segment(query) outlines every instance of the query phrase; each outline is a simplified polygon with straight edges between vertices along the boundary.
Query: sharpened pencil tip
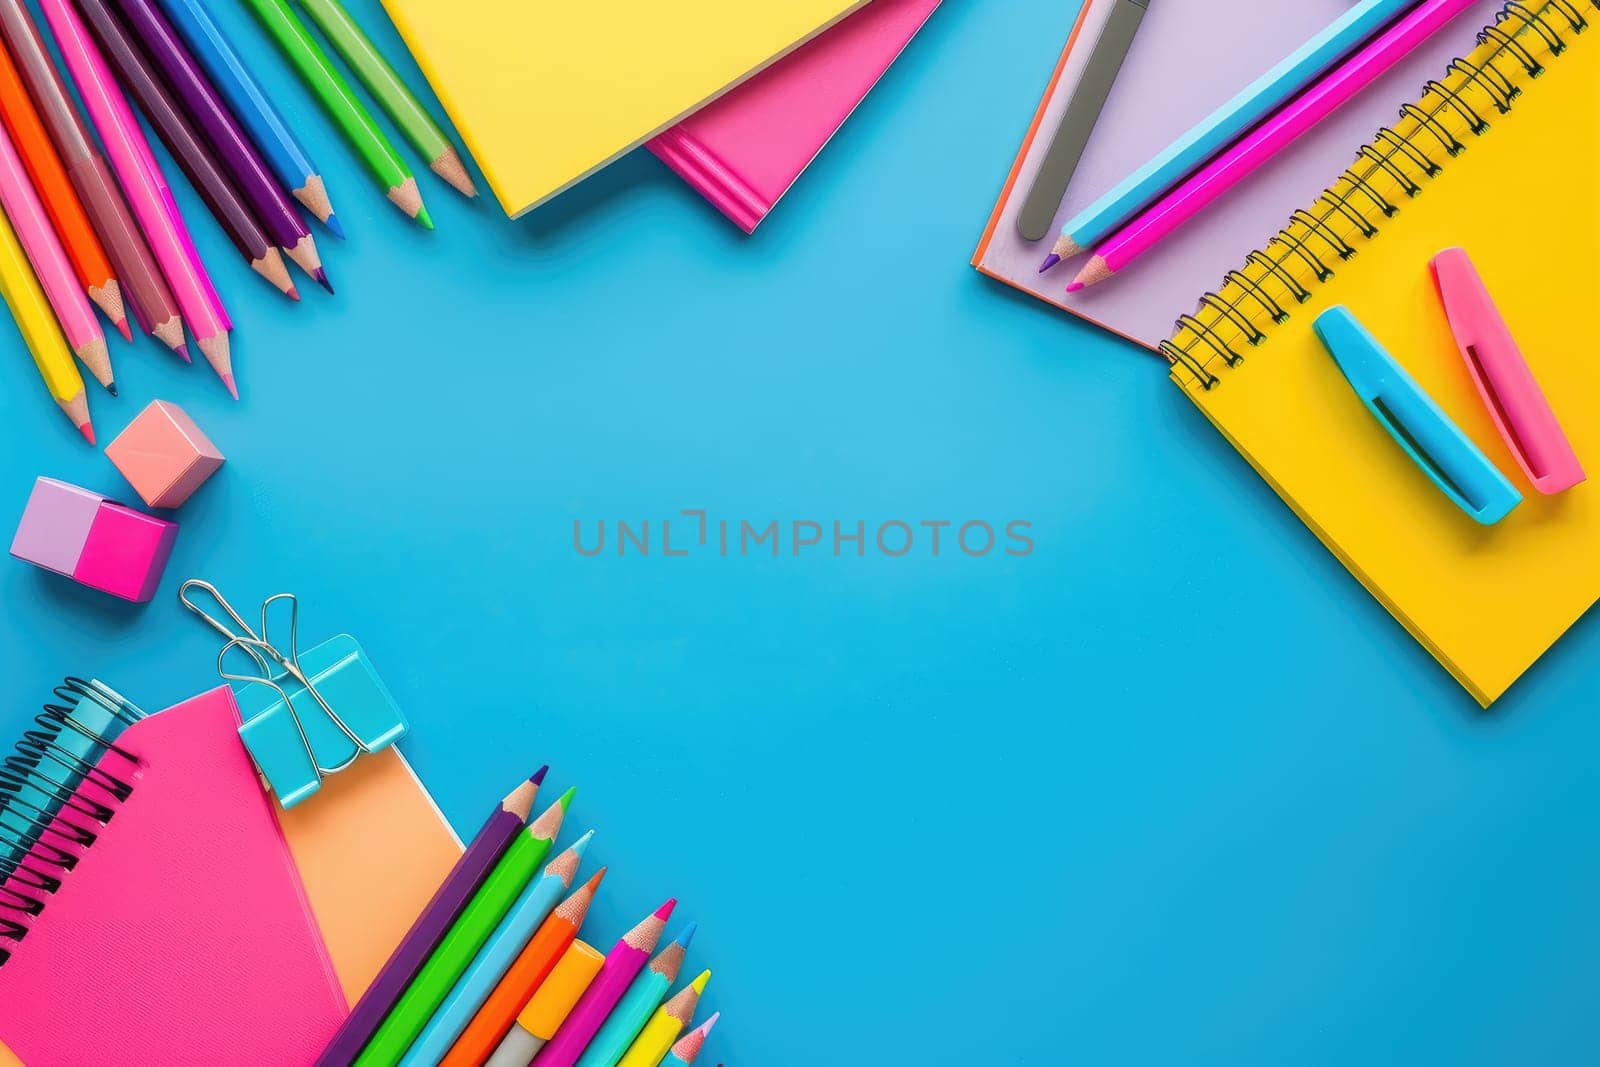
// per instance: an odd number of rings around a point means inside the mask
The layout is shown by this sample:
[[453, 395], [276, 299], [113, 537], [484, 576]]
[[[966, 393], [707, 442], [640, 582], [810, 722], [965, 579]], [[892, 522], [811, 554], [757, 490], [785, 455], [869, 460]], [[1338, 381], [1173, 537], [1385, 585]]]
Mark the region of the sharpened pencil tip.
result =
[[602, 865], [590, 878], [586, 885], [591, 891], [597, 890], [607, 872], [608, 868]]
[[689, 985], [698, 993], [703, 993], [709, 982], [712, 976], [712, 972], [709, 968], [701, 972]]
[[690, 921], [683, 928], [673, 939], [673, 942], [678, 944], [685, 948], [689, 947], [698, 928], [698, 923], [695, 921]]
[[334, 292], [334, 288], [327, 276], [325, 269], [320, 267], [312, 273], [316, 281], [332, 295]]
[[549, 770], [549, 764], [541, 766], [534, 774], [529, 777], [528, 782], [536, 786], [542, 785]]
[[426, 229], [430, 231], [436, 229], [430, 216], [425, 207], [420, 207], [415, 217], [416, 221]]
[[593, 829], [587, 831], [568, 847], [581, 858], [584, 854], [594, 835]]
[[564, 812], [570, 808], [570, 804], [576, 793], [576, 787], [569, 787], [558, 799], [557, 802]]
[[330, 213], [327, 218], [323, 221], [326, 229], [338, 239], [342, 240], [346, 240], [346, 234], [342, 226], [339, 222], [336, 216]]
[[285, 295], [289, 297], [292, 301], [298, 302], [302, 299], [296, 287], [292, 286], [287, 290], [285, 290]]
[[669, 918], [677, 903], [676, 898], [669, 898], [654, 912], [654, 916], [659, 919], [665, 920]]
[[116, 398], [119, 394], [115, 381], [110, 381], [106, 383], [105, 387], [109, 394]]
[[180, 344], [172, 351], [177, 355], [187, 364], [192, 364], [192, 358], [187, 348], [187, 344]]
[[1038, 273], [1042, 274], [1047, 272], [1061, 262], [1061, 257], [1053, 252], [1046, 256], [1038, 269]]
[[92, 424], [87, 421], [77, 427], [80, 432], [83, 436], [92, 446], [96, 445], [96, 439]]
[[1066, 293], [1075, 293], [1083, 290], [1087, 287], [1082, 281], [1074, 280], [1067, 285], [1065, 289]]
[[227, 390], [235, 401], [239, 399], [239, 393], [234, 376], [230, 373], [221, 373], [220, 377]]
[[132, 342], [132, 334], [126, 316], [113, 324], [125, 341]]

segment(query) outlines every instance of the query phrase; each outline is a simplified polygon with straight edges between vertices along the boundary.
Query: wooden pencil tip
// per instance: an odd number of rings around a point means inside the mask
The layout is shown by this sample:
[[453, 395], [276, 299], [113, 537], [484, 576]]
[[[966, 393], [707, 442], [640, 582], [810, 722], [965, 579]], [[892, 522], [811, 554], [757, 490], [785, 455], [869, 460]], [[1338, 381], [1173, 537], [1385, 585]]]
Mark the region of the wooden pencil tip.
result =
[[1068, 287], [1068, 292], [1076, 292], [1103, 282], [1114, 276], [1114, 272], [1103, 257], [1097, 255], [1091, 258]]
[[547, 775], [550, 766], [546, 764], [541, 767], [529, 777], [528, 782], [536, 786], [542, 785]]
[[344, 236], [332, 222], [333, 209], [322, 178], [315, 174], [308, 176], [304, 185], [294, 190], [292, 195], [318, 220], [335, 232], [337, 236]]
[[1062, 259], [1071, 258], [1083, 250], [1071, 236], [1063, 234], [1057, 241], [1052, 249], [1052, 254]]
[[282, 293], [291, 294], [295, 288], [278, 249], [268, 247], [261, 257], [251, 262], [251, 267]]
[[197, 342], [203, 355], [209, 364], [228, 388], [234, 399], [239, 397], [233, 378], [228, 334], [223, 330], [210, 337], [200, 338]]
[[107, 317], [123, 335], [125, 340], [131, 340], [131, 334], [127, 327], [125, 306], [118, 282], [115, 278], [111, 278], [101, 286], [89, 286], [86, 291], [91, 300]]
[[459, 155], [453, 146], [447, 146], [443, 152], [430, 163], [430, 168], [454, 188], [465, 196], [471, 198], [476, 197], [477, 190]]
[[312, 236], [308, 232], [291, 246], [284, 246], [284, 253], [308, 275], [314, 278], [322, 268], [319, 254]]
[[415, 219], [424, 211], [421, 194], [414, 177], [408, 177], [399, 184], [388, 189], [387, 198], [408, 216]]
[[74, 353], [100, 384], [109, 390], [114, 387], [114, 378], [109, 357], [109, 351], [103, 336], [98, 336], [73, 349]]
[[185, 362], [189, 361], [185, 347], [185, 337], [181, 317], [174, 315], [163, 322], [152, 326], [150, 333], [172, 350], [183, 355]]
[[70, 398], [56, 402], [72, 423], [91, 445], [96, 445], [96, 440], [90, 417], [86, 393], [81, 388], [76, 395]]
[[92, 447], [97, 444], [95, 434], [91, 423], [86, 421], [78, 426], [79, 431]]

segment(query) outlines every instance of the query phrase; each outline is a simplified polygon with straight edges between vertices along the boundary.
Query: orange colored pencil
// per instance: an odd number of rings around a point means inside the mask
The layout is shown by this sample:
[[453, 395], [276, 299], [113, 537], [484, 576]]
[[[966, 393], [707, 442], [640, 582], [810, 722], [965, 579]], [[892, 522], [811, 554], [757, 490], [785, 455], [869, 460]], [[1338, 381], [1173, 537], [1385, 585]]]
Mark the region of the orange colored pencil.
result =
[[8, 51], [0, 46], [0, 114], [79, 281], [91, 300], [104, 312], [124, 338], [132, 340], [120, 288], [107, 255], [88, 218], [55, 147]]
[[575, 939], [606, 870], [603, 866], [582, 886], [556, 907], [540, 926], [438, 1067], [478, 1067], [495, 1051], [524, 1007]]

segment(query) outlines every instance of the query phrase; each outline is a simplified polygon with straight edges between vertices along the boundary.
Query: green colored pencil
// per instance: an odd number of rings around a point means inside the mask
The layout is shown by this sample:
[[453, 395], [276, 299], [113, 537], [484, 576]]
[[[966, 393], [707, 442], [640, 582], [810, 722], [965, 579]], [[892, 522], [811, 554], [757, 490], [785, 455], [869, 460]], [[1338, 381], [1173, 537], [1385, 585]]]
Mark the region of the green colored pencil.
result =
[[515, 839], [379, 1027], [353, 1067], [393, 1067], [397, 1065], [535, 873], [555, 841], [576, 788], [570, 788]]
[[475, 197], [477, 191], [456, 149], [443, 130], [412, 92], [339, 0], [300, 0], [300, 4], [373, 97], [419, 153], [429, 161], [430, 168], [465, 196]]
[[411, 171], [309, 31], [285, 0], [248, 0], [252, 9], [307, 84], [385, 189], [387, 197], [405, 213], [430, 230], [433, 226]]

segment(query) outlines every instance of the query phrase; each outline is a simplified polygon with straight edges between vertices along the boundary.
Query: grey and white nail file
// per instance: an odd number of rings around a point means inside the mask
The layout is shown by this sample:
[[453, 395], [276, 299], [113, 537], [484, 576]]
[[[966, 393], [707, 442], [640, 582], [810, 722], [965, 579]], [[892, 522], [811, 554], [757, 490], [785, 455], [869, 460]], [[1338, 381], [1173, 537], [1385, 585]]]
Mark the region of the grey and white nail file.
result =
[[1026, 240], [1035, 241], [1047, 236], [1083, 152], [1121, 68], [1150, 0], [1119, 0], [1106, 21], [1017, 216], [1017, 230]]

